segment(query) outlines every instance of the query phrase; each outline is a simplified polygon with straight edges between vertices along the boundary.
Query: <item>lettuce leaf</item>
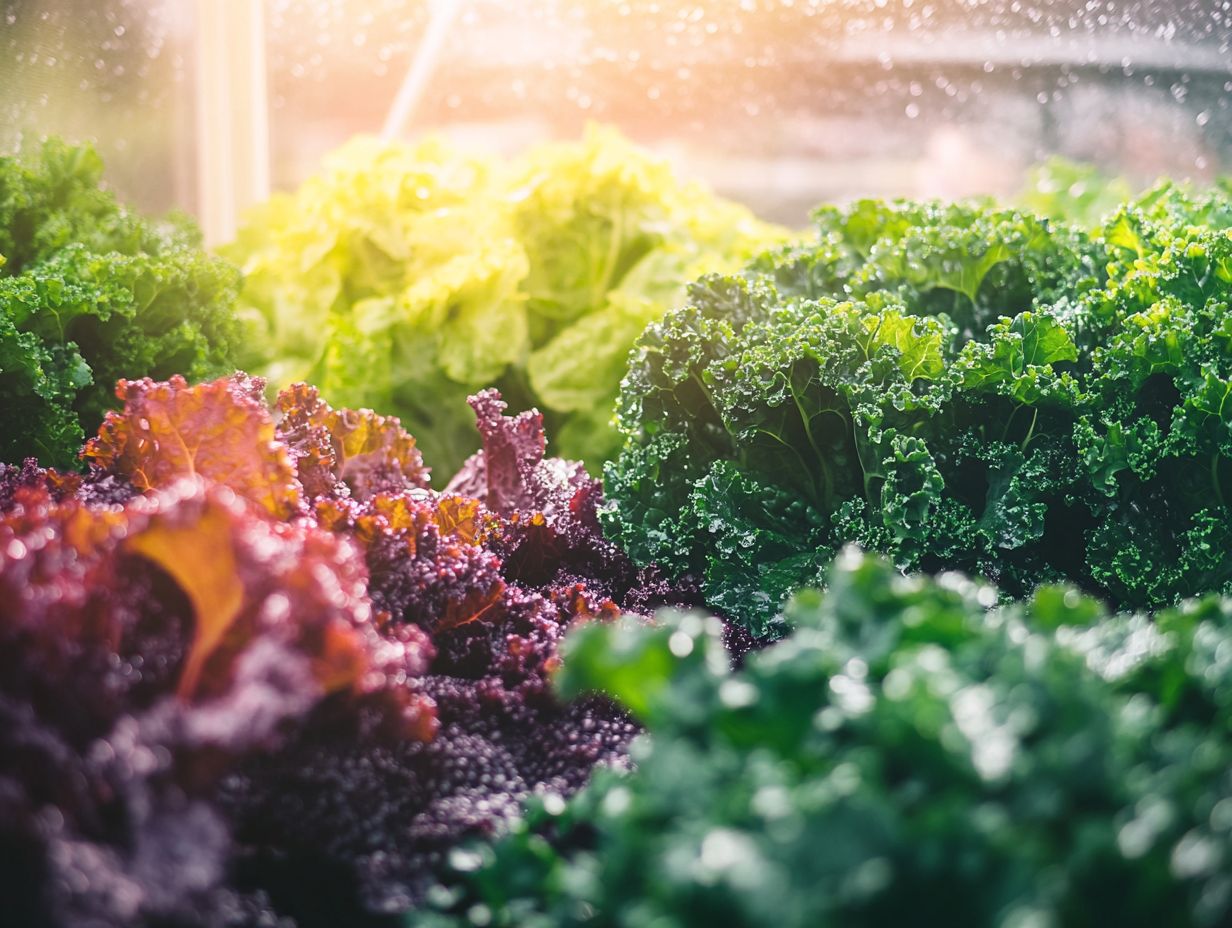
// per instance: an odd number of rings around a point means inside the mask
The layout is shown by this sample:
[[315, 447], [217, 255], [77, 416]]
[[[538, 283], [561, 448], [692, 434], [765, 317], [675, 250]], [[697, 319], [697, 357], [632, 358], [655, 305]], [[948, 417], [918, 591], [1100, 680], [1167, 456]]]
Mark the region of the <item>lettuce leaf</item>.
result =
[[696, 185], [681, 184], [669, 167], [607, 129], [592, 127], [580, 142], [544, 144], [507, 163], [475, 159], [433, 138], [410, 146], [357, 138], [327, 159], [323, 170], [292, 195], [279, 195], [250, 214], [236, 241], [222, 251], [245, 270], [241, 310], [249, 328], [244, 363], [278, 387], [304, 377], [333, 402], [399, 415], [441, 474], [451, 474], [476, 447], [466, 395], [495, 384], [516, 405], [541, 407], [560, 453], [597, 468], [619, 445], [610, 416], [629, 351], [639, 332], [681, 298], [685, 282], [707, 271], [730, 270], [783, 234]]

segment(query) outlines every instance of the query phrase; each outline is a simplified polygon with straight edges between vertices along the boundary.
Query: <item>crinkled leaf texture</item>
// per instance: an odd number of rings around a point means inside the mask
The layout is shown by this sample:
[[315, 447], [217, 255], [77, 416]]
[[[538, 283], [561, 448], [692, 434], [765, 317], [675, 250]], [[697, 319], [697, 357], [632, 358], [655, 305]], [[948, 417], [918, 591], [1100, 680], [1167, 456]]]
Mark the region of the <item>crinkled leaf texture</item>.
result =
[[96, 429], [105, 411], [114, 406], [111, 390], [118, 378], [180, 374], [194, 380], [231, 371], [237, 334], [234, 305], [238, 283], [236, 269], [202, 252], [196, 231], [186, 220], [156, 224], [125, 210], [100, 185], [102, 163], [92, 148], [49, 140], [30, 164], [16, 157], [0, 157], [0, 375], [0, 461], [17, 462], [30, 455], [60, 467], [72, 466], [86, 433]]
[[900, 574], [892, 565], [849, 549], [829, 568], [826, 592], [803, 591], [788, 609], [794, 630], [732, 670], [719, 643], [719, 623], [696, 613], [663, 616], [659, 626], [628, 622], [583, 627], [565, 642], [560, 688], [567, 696], [599, 691], [614, 695], [646, 724], [632, 772], [605, 772], [570, 802], [535, 801], [526, 820], [500, 842], [458, 853], [451, 878], [408, 923], [423, 928], [485, 924], [501, 928], [669, 924], [683, 927], [986, 926], [1024, 920], [1064, 926], [1222, 926], [1232, 920], [1228, 878], [1232, 841], [1224, 816], [1232, 801], [1232, 601], [1212, 596], [1155, 615], [1108, 614], [1101, 604], [1066, 586], [1043, 586], [1026, 602], [990, 609], [998, 593], [950, 572], [934, 580]]
[[994, 580], [1005, 596], [1022, 597], [1043, 581], [1069, 580], [1121, 607], [1154, 609], [1195, 593], [1232, 590], [1232, 498], [1232, 332], [1227, 321], [1232, 289], [1232, 209], [1225, 192], [1196, 195], [1166, 185], [1113, 213], [1095, 232], [988, 205], [865, 202], [817, 211], [818, 239], [765, 254], [740, 275], [702, 278], [684, 304], [644, 332], [623, 385], [619, 413], [626, 444], [606, 473], [608, 531], [637, 559], [703, 577], [707, 602], [760, 635], [781, 628], [781, 606], [792, 589], [818, 582], [819, 570], [848, 541], [886, 553], [903, 569], [958, 569]]
[[697, 601], [695, 592], [635, 566], [598, 532], [599, 486], [579, 464], [547, 459], [539, 414], [506, 417], [494, 391], [473, 399], [485, 446], [447, 493], [433, 492], [416, 444], [395, 419], [328, 406], [311, 386], [293, 385], [267, 406], [262, 381], [240, 375], [192, 386], [180, 378], [120, 382], [123, 404], [85, 447], [85, 474], [0, 465], [0, 848], [19, 860], [0, 874], [5, 906], [23, 925], [373, 925], [417, 901], [460, 838], [502, 832], [531, 793], [570, 794], [584, 784], [595, 764], [622, 764], [635, 726], [623, 711], [598, 696], [566, 704], [554, 697], [547, 676], [561, 663], [555, 645], [572, 623]]

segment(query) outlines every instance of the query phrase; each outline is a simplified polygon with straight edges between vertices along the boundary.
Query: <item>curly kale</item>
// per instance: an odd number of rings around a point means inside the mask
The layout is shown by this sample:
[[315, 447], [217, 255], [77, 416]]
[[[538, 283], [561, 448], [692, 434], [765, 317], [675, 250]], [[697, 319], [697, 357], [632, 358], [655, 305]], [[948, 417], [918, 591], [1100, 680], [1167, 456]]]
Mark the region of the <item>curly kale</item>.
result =
[[229, 372], [237, 331], [233, 313], [239, 273], [202, 251], [196, 230], [184, 218], [158, 225], [124, 210], [100, 184], [103, 165], [93, 148], [46, 142], [37, 161], [29, 165], [16, 158], [0, 158], [0, 461], [17, 462], [30, 455], [60, 467], [70, 466], [86, 434], [94, 431], [114, 401], [110, 388], [121, 377], [184, 375], [195, 380]]
[[1028, 602], [993, 608], [996, 592], [951, 573], [936, 580], [902, 576], [886, 562], [852, 552], [835, 559], [825, 593], [802, 592], [789, 609], [795, 631], [730, 671], [713, 620], [694, 614], [667, 616], [657, 628], [638, 623], [584, 627], [566, 642], [560, 688], [566, 696], [601, 690], [614, 695], [646, 725], [647, 734], [634, 745], [635, 771], [601, 773], [574, 800], [542, 799], [505, 841], [461, 850], [453, 856], [453, 876], [407, 924], [419, 928], [484, 925], [493, 928], [649, 928], [656, 925], [805, 928], [911, 925], [980, 928], [1023, 925], [1218, 926], [1232, 922], [1232, 660], [1232, 601], [1212, 596], [1156, 615], [1112, 615], [1071, 587], [1042, 586]]
[[284, 390], [271, 410], [260, 379], [239, 375], [191, 386], [182, 378], [120, 382], [123, 409], [111, 412], [83, 451], [84, 475], [0, 464], [0, 855], [0, 895], [15, 924], [59, 926], [359, 926], [384, 924], [421, 898], [457, 842], [504, 831], [532, 793], [572, 794], [599, 764], [623, 765], [636, 726], [622, 709], [599, 697], [566, 704], [554, 697], [548, 675], [561, 663], [556, 646], [571, 624], [698, 602], [694, 591], [635, 566], [598, 531], [599, 484], [580, 464], [549, 458], [538, 413], [507, 417], [494, 390], [473, 398], [484, 446], [445, 492], [433, 492], [417, 445], [394, 418], [330, 407], [304, 383]]
[[1232, 203], [1219, 193], [1196, 196], [1166, 185], [1115, 212], [1095, 234], [1025, 213], [986, 206], [864, 202], [818, 211], [818, 241], [765, 254], [741, 275], [705, 278], [692, 288], [690, 301], [643, 334], [623, 386], [619, 414], [627, 445], [607, 470], [606, 528], [637, 559], [703, 577], [706, 602], [761, 635], [779, 625], [780, 606], [791, 589], [819, 582], [830, 558], [847, 541], [886, 553], [904, 569], [960, 569], [995, 581], [1008, 597], [1024, 597], [1040, 582], [1069, 580], [1123, 608], [1155, 608], [1198, 593], [1232, 589], [1232, 430], [1232, 329], [1227, 310], [1232, 294]]

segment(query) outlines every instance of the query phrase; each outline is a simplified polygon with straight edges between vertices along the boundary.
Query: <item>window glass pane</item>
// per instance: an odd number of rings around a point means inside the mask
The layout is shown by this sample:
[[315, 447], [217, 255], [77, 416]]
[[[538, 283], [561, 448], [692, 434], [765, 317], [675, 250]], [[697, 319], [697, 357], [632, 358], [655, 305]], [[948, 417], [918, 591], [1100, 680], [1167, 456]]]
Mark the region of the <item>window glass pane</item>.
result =
[[95, 141], [107, 163], [107, 180], [128, 201], [141, 208], [161, 211], [173, 206], [193, 206], [192, 162], [193, 128], [187, 52], [190, 48], [192, 2], [173, 0], [0, 0], [0, 151], [11, 152], [49, 135]]
[[1091, 160], [1143, 182], [1160, 174], [1203, 179], [1229, 167], [1229, 101], [1232, 97], [1232, 26], [1227, 5], [1207, 0], [1066, 0], [1050, 2], [956, 0], [623, 0], [566, 3], [543, 0], [268, 0], [274, 184], [289, 187], [315, 168], [322, 153], [357, 132], [378, 132], [435, 16], [453, 16], [404, 136], [439, 129], [483, 151], [511, 151], [540, 138], [576, 135], [587, 120], [609, 121], [769, 217], [799, 222], [816, 201], [868, 194], [945, 195], [1013, 192], [1028, 166], [1053, 153]]

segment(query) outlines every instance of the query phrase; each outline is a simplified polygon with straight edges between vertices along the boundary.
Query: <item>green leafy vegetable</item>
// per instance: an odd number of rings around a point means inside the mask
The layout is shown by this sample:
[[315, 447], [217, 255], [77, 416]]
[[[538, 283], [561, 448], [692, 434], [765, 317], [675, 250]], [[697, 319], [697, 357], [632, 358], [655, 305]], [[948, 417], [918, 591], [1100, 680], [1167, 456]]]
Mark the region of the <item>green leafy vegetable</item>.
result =
[[0, 158], [0, 461], [18, 461], [29, 455], [60, 467], [71, 465], [86, 433], [97, 428], [105, 411], [115, 405], [110, 387], [121, 377], [185, 375], [193, 380], [228, 371], [236, 333], [232, 309], [238, 279], [235, 270], [201, 251], [197, 233], [186, 219], [157, 225], [126, 211], [100, 185], [103, 164], [93, 149], [52, 140], [43, 145], [39, 158], [30, 165], [17, 158]]
[[1095, 165], [1077, 162], [1059, 157], [1053, 157], [1034, 167], [1028, 174], [1026, 186], [1019, 198], [1023, 205], [1035, 213], [1057, 220], [1071, 221], [1090, 227], [1097, 226], [1105, 216], [1117, 210], [1121, 204], [1133, 198], [1135, 191], [1126, 179], [1108, 175]]
[[277, 386], [299, 379], [310, 379], [334, 402], [396, 413], [415, 434], [440, 474], [452, 473], [477, 446], [466, 395], [494, 383], [517, 405], [536, 405], [545, 411], [558, 453], [599, 466], [620, 444], [609, 419], [629, 350], [640, 331], [682, 296], [684, 282], [708, 271], [730, 269], [783, 235], [743, 209], [677, 180], [670, 169], [609, 130], [592, 128], [582, 142], [545, 144], [507, 165], [468, 158], [434, 139], [410, 146], [358, 139], [329, 157], [324, 170], [292, 195], [279, 195], [255, 213], [227, 251], [246, 271], [241, 303], [251, 326], [246, 362]]
[[1232, 325], [1232, 202], [1217, 192], [1199, 196], [1165, 185], [1115, 212], [1095, 234], [1018, 211], [975, 205], [860, 202], [846, 209], [819, 209], [817, 241], [767, 253], [740, 275], [703, 278], [686, 303], [644, 333], [624, 384], [618, 413], [627, 444], [608, 470], [607, 529], [638, 559], [702, 577], [707, 602], [760, 635], [775, 629], [786, 593], [817, 581], [832, 555], [847, 541], [887, 553], [905, 569], [959, 569], [994, 580], [1008, 597], [1023, 597], [1041, 582], [1068, 580], [1125, 608], [1154, 608], [1200, 592], [1232, 590], [1232, 402]]
[[605, 691], [636, 712], [648, 731], [633, 747], [634, 771], [597, 773], [588, 789], [567, 803], [551, 795], [532, 804], [528, 819], [499, 844], [454, 854], [455, 880], [432, 895], [436, 909], [408, 919], [417, 928], [472, 925], [498, 928], [704, 926], [805, 928], [879, 926], [1217, 926], [1232, 920], [1232, 751], [1228, 744], [1232, 721], [1232, 602], [1212, 597], [1155, 616], [1109, 615], [1070, 587], [1044, 586], [1026, 603], [988, 610], [997, 593], [950, 573], [935, 581], [899, 575], [888, 563], [852, 552], [834, 562], [827, 593], [803, 592], [790, 608], [795, 632], [730, 670], [715, 620], [695, 615], [670, 615], [656, 628], [635, 622], [584, 626], [569, 639], [558, 687], [567, 695]]

